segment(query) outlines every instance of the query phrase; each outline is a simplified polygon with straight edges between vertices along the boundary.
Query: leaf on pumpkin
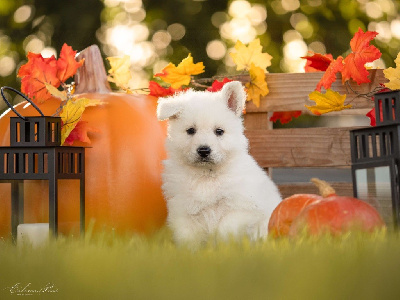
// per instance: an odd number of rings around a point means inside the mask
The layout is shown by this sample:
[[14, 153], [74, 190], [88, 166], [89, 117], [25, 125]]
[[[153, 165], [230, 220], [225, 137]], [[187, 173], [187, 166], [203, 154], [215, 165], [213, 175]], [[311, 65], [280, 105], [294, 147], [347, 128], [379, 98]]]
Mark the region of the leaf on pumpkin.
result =
[[123, 56], [125, 57], [106, 57], [109, 62], [111, 67], [108, 71], [109, 75], [108, 76], [108, 80], [111, 82], [115, 83], [119, 88], [124, 89], [128, 89], [128, 85], [130, 80], [132, 79], [132, 75], [130, 69], [131, 63], [130, 56], [128, 55]]
[[396, 59], [395, 60], [396, 68], [393, 68], [391, 67], [384, 70], [383, 70], [385, 77], [390, 81], [387, 83], [385, 83], [385, 86], [393, 90], [400, 89], [400, 52], [399, 52]]
[[207, 91], [214, 92], [220, 91], [225, 84], [232, 81], [232, 80], [229, 79], [225, 77], [222, 81], [215, 80], [212, 84], [212, 86], [207, 88]]
[[51, 97], [51, 95], [46, 87], [46, 83], [57, 88], [61, 83], [57, 76], [57, 62], [54, 56], [47, 58], [43, 58], [40, 54], [36, 54], [29, 52], [27, 56], [28, 62], [20, 68], [17, 76], [21, 78], [21, 92], [25, 94], [36, 103], [42, 103]]
[[285, 124], [290, 122], [293, 118], [296, 118], [300, 116], [302, 112], [300, 111], [288, 111], [284, 112], [274, 112], [271, 118], [270, 117], [270, 121], [275, 122], [276, 122], [279, 120], [281, 124]]
[[343, 69], [343, 59], [340, 55], [337, 59], [332, 61], [326, 70], [321, 79], [317, 85], [316, 89], [317, 91], [321, 91], [321, 87], [323, 87], [327, 90], [331, 87], [332, 83], [336, 81], [336, 75], [337, 73], [342, 71]]
[[259, 39], [255, 39], [246, 46], [239, 40], [236, 43], [234, 48], [237, 50], [236, 53], [230, 53], [233, 60], [237, 66], [237, 71], [244, 70], [250, 70], [252, 64], [260, 68], [265, 72], [267, 72], [266, 68], [271, 65], [272, 56], [267, 53], [262, 53], [262, 47]]
[[310, 110], [314, 114], [319, 115], [330, 112], [335, 111], [342, 111], [340, 110], [351, 108], [351, 105], [343, 105], [347, 95], [342, 95], [330, 89], [329, 89], [323, 94], [318, 91], [314, 91], [311, 93], [309, 95], [310, 100], [314, 101], [317, 104], [315, 106], [311, 106], [305, 105], [306, 108]]
[[260, 105], [260, 100], [261, 96], [266, 96], [269, 92], [268, 86], [266, 81], [265, 80], [265, 74], [263, 69], [254, 65], [255, 64], [251, 64], [249, 71], [250, 78], [250, 82], [245, 85], [247, 89], [247, 101], [253, 101], [253, 102], [258, 108]]
[[47, 83], [45, 83], [45, 86], [49, 93], [53, 96], [62, 100], [62, 101], [66, 101], [68, 99], [67, 92], [65, 91], [61, 91], [59, 90], [55, 87]]
[[170, 63], [163, 69], [161, 73], [154, 74], [154, 77], [159, 77], [165, 82], [171, 84], [172, 89], [177, 89], [184, 85], [189, 85], [192, 75], [196, 75], [200, 74], [204, 72], [204, 66], [202, 62], [194, 64], [193, 62], [193, 58], [190, 53], [185, 59], [183, 59], [181, 63], [176, 66], [174, 64]]
[[84, 58], [78, 62], [77, 62], [75, 58], [77, 51], [74, 51], [71, 46], [68, 46], [65, 42], [60, 52], [60, 56], [58, 60], [57, 61], [57, 75], [58, 79], [62, 82], [64, 82], [75, 74], [78, 68], [82, 66], [84, 62]]
[[368, 77], [369, 73], [365, 66], [365, 63], [372, 62], [381, 57], [381, 52], [374, 46], [369, 44], [375, 37], [378, 33], [374, 31], [369, 31], [363, 32], [360, 27], [350, 42], [352, 53], [346, 56], [344, 60], [344, 67], [342, 73], [342, 81], [344, 82], [347, 80], [352, 79], [359, 84], [370, 82], [370, 80]]
[[331, 54], [327, 54], [323, 55], [318, 53], [314, 53], [314, 54], [310, 56], [300, 57], [307, 60], [306, 64], [304, 68], [305, 72], [309, 72], [326, 71], [329, 66], [333, 60], [333, 56]]
[[58, 88], [60, 84], [75, 74], [76, 70], [82, 65], [84, 61], [76, 62], [75, 57], [76, 51], [73, 51], [71, 47], [66, 44], [64, 44], [61, 51], [58, 61], [53, 55], [49, 58], [43, 58], [41, 54], [37, 54], [29, 52], [27, 56], [28, 60], [26, 64], [22, 65], [18, 71], [18, 75], [21, 79], [21, 91], [24, 93], [36, 103], [42, 103], [51, 97], [51, 94], [46, 86], [51, 86]]
[[185, 90], [186, 89], [173, 89], [171, 86], [167, 88], [161, 86], [161, 85], [154, 81], [149, 81], [149, 88], [150, 92], [149, 95], [156, 97], [164, 97], [171, 96], [178, 92]]
[[83, 113], [87, 107], [91, 106], [95, 106], [103, 104], [102, 100], [83, 98], [77, 99], [72, 99], [66, 102], [66, 103], [63, 107], [62, 111], [60, 115], [63, 125], [61, 131], [61, 144], [63, 145], [65, 141], [81, 119]]
[[99, 132], [99, 130], [88, 126], [88, 122], [83, 121], [79, 121], [70, 133], [66, 139], [65, 138], [64, 144], [71, 145], [72, 145], [74, 141], [80, 141], [86, 143], [91, 143], [91, 142], [88, 136], [88, 132]]

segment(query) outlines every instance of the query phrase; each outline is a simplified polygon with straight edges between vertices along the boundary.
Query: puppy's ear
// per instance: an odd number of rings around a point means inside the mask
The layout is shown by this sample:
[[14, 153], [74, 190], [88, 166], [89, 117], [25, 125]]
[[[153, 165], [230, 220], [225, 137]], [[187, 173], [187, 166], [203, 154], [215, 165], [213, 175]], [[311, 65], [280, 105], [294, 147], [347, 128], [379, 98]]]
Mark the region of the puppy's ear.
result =
[[177, 99], [172, 98], [174, 97], [171, 97], [167, 98], [159, 98], [158, 102], [157, 111], [157, 119], [161, 121], [173, 118], [176, 118], [181, 111], [182, 107], [181, 103], [182, 102]]
[[225, 84], [222, 89], [221, 92], [225, 101], [226, 101], [228, 108], [232, 110], [237, 116], [241, 115], [243, 111], [245, 106], [246, 96], [243, 85], [239, 82], [237, 81], [233, 81]]

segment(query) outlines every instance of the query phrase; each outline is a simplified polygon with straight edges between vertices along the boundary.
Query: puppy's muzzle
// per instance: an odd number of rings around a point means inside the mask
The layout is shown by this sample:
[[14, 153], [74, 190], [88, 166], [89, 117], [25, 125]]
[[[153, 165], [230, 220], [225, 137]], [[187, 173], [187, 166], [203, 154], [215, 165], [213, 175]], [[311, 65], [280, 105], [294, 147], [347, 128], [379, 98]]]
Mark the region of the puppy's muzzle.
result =
[[207, 146], [199, 146], [201, 147], [197, 148], [197, 152], [201, 159], [204, 160], [208, 160], [211, 153], [211, 148]]

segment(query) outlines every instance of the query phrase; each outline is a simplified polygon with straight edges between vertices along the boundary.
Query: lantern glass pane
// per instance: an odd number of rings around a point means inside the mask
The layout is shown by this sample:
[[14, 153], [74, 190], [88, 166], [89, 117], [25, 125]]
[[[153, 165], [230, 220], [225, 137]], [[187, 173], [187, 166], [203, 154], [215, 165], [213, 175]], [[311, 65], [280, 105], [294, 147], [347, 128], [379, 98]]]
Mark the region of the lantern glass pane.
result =
[[367, 202], [377, 209], [388, 226], [389, 227], [393, 227], [393, 212], [392, 201], [391, 174], [390, 166], [382, 166], [380, 167], [374, 167], [355, 170], [357, 194], [358, 198]]

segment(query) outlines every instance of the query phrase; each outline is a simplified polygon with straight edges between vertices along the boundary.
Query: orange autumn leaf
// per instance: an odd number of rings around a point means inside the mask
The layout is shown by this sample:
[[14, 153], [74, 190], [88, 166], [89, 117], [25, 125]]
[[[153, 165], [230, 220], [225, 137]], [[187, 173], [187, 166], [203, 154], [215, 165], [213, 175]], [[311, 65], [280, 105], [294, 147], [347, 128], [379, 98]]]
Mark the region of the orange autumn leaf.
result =
[[164, 97], [171, 96], [178, 92], [185, 90], [186, 89], [173, 89], [171, 86], [167, 88], [161, 86], [161, 85], [154, 81], [149, 81], [149, 85], [150, 95], [156, 97]]
[[279, 120], [281, 124], [285, 124], [290, 122], [293, 118], [296, 118], [300, 116], [302, 112], [300, 111], [288, 111], [284, 112], [274, 112], [271, 118], [270, 117], [270, 121], [275, 122], [276, 122]]
[[324, 74], [321, 79], [317, 85], [316, 89], [317, 91], [321, 91], [321, 87], [323, 87], [327, 90], [331, 87], [332, 83], [336, 81], [336, 75], [337, 73], [342, 71], [344, 67], [343, 64], [343, 59], [340, 55], [336, 60], [333, 60], [327, 68]]
[[53, 55], [49, 58], [43, 58], [41, 54], [37, 54], [29, 52], [27, 56], [28, 62], [19, 68], [18, 75], [21, 79], [21, 91], [24, 93], [36, 103], [41, 103], [52, 97], [47, 87], [52, 86], [57, 88], [70, 77], [74, 75], [77, 69], [83, 64], [83, 60], [79, 62], [75, 62], [75, 57], [76, 51], [73, 51], [71, 47], [66, 44], [64, 44], [61, 51], [58, 61]]
[[340, 110], [351, 108], [351, 105], [345, 105], [344, 102], [346, 98], [346, 95], [341, 95], [341, 94], [330, 89], [328, 89], [324, 94], [318, 91], [315, 91], [309, 94], [309, 98], [317, 104], [313, 106], [304, 105], [309, 110], [314, 114], [319, 115], [334, 111], [342, 111]]
[[204, 66], [202, 62], [194, 64], [193, 62], [193, 58], [190, 53], [185, 59], [183, 59], [181, 63], [176, 66], [174, 64], [170, 63], [163, 69], [161, 73], [154, 74], [154, 77], [159, 77], [165, 82], [171, 84], [172, 89], [177, 89], [184, 85], [189, 85], [192, 75], [196, 75], [200, 74], [204, 72]]
[[359, 84], [370, 82], [370, 80], [368, 77], [369, 73], [365, 66], [365, 63], [372, 62], [381, 57], [381, 52], [374, 46], [369, 43], [375, 38], [378, 33], [374, 31], [369, 31], [363, 32], [360, 27], [350, 42], [352, 52], [344, 60], [344, 67], [342, 73], [342, 81], [344, 82], [347, 80], [352, 79]]
[[258, 107], [260, 106], [261, 96], [266, 96], [269, 92], [268, 86], [266, 81], [265, 78], [265, 74], [263, 69], [254, 65], [255, 64], [251, 64], [249, 71], [250, 78], [250, 82], [245, 85], [247, 89], [247, 101], [251, 101]]
[[307, 60], [306, 64], [304, 68], [305, 72], [309, 72], [326, 71], [329, 66], [333, 60], [333, 58], [331, 54], [327, 54], [323, 55], [318, 53], [314, 53], [314, 54], [309, 56], [301, 57], [302, 58]]
[[77, 51], [74, 51], [71, 46], [68, 46], [65, 42], [61, 50], [59, 59], [57, 61], [57, 75], [58, 79], [62, 82], [64, 82], [75, 74], [78, 68], [82, 66], [84, 62], [84, 58], [78, 62], [75, 59], [75, 58]]
[[43, 58], [40, 54], [36, 54], [29, 52], [27, 56], [28, 62], [19, 68], [18, 77], [22, 77], [21, 82], [21, 91], [25, 94], [35, 102], [37, 103], [41, 103], [50, 98], [51, 96], [45, 85], [47, 84], [57, 87], [60, 86], [61, 82], [57, 76], [57, 62], [54, 56], [47, 58]]

